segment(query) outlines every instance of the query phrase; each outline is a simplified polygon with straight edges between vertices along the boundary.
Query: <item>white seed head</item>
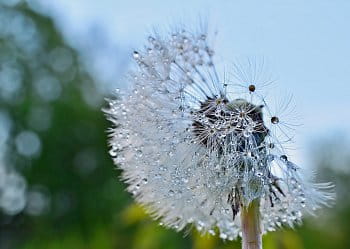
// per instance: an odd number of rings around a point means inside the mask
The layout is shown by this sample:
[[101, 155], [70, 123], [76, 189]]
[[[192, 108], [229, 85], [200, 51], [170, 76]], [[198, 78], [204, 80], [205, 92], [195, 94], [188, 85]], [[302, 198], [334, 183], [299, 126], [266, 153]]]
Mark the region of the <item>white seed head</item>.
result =
[[[303, 215], [330, 203], [333, 198], [332, 185], [328, 183], [315, 184], [304, 179], [301, 169], [290, 161], [285, 154], [282, 143], [271, 127], [280, 125], [284, 122], [271, 113], [255, 82], [245, 82], [249, 98], [244, 99], [231, 85], [219, 78], [213, 59], [214, 51], [209, 45], [206, 32], [197, 34], [183, 30], [174, 32], [168, 37], [150, 36], [145, 51], [134, 52], [133, 57], [138, 65], [130, 73], [129, 81], [133, 86], [133, 90], [128, 93], [119, 93], [115, 99], [109, 100], [109, 108], [105, 110], [108, 118], [114, 125], [110, 132], [111, 155], [116, 165], [122, 169], [122, 176], [136, 200], [147, 208], [154, 217], [160, 219], [162, 224], [180, 230], [192, 223], [199, 231], [214, 233], [214, 228], [219, 228], [221, 239], [235, 239], [241, 231], [238, 213], [256, 199], [260, 200], [260, 209], [264, 232], [271, 231], [283, 225], [292, 225], [300, 222]], [[240, 74], [246, 74], [240, 70]]]

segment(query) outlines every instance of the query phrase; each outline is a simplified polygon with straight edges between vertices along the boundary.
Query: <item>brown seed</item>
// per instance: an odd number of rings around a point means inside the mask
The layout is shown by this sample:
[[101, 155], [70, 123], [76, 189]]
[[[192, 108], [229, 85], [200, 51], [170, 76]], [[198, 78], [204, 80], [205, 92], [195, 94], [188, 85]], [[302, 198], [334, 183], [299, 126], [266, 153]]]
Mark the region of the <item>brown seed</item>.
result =
[[255, 90], [255, 85], [249, 85], [248, 89], [249, 89], [250, 92], [254, 92]]

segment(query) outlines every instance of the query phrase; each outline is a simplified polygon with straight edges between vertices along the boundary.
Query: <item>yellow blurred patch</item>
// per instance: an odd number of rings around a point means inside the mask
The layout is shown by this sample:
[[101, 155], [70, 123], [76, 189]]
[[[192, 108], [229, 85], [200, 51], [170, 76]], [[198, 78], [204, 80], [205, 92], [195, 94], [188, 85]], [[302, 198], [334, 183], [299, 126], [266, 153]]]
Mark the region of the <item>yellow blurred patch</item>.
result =
[[301, 240], [299, 237], [296, 232], [292, 231], [284, 231], [283, 234], [284, 234], [283, 239], [284, 248], [287, 249], [302, 249], [304, 248]]
[[198, 231], [194, 229], [193, 232], [193, 249], [214, 249], [218, 242], [218, 238], [209, 234], [201, 235]]
[[129, 225], [134, 224], [146, 218], [147, 216], [147, 215], [143, 207], [134, 203], [130, 205], [122, 212], [121, 217], [124, 224]]
[[283, 230], [281, 231], [271, 232], [264, 236], [263, 239], [263, 248], [266, 249], [277, 249], [281, 248], [286, 249], [303, 249], [304, 247], [302, 242], [300, 238], [296, 232], [292, 230]]

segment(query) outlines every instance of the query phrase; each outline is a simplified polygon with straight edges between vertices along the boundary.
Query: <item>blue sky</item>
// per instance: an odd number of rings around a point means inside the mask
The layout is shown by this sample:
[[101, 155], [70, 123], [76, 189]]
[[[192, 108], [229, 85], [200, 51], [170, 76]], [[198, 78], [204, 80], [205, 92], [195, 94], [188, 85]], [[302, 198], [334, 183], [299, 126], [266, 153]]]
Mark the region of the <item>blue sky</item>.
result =
[[248, 56], [264, 56], [269, 63], [269, 69], [278, 80], [278, 89], [283, 92], [293, 93], [303, 126], [299, 128], [296, 139], [300, 153], [296, 153], [297, 161], [304, 159], [311, 141], [337, 133], [349, 136], [350, 109], [350, 33], [349, 29], [350, 19], [350, 1], [342, 0], [327, 0], [241, 1], [224, 0], [214, 1], [188, 1], [184, 0], [172, 1], [98, 0], [27, 0], [40, 11], [51, 16], [70, 44], [78, 49], [91, 62], [88, 66], [91, 71], [104, 85], [101, 89], [105, 91], [122, 84], [116, 80], [124, 70], [124, 66], [131, 60], [128, 56], [134, 48], [141, 47], [148, 32], [154, 27], [164, 27], [181, 21], [195, 27], [199, 16], [206, 17], [210, 26], [218, 32], [214, 45], [220, 61], [228, 68], [233, 59]]

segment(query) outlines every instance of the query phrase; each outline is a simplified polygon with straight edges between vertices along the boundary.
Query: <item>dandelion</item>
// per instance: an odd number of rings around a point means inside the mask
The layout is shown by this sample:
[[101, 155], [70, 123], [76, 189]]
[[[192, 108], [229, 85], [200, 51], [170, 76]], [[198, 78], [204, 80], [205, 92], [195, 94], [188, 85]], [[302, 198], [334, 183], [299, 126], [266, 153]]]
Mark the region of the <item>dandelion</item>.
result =
[[214, 51], [209, 44], [206, 32], [193, 33], [185, 30], [176, 30], [167, 37], [150, 36], [144, 51], [134, 51], [133, 56], [137, 65], [130, 73], [128, 81], [133, 86], [129, 93], [118, 92], [117, 97], [108, 100], [109, 106], [105, 111], [108, 118], [114, 125], [110, 132], [110, 153], [115, 163], [122, 171], [122, 176], [134, 198], [165, 226], [174, 228], [179, 231], [193, 226], [203, 233], [218, 234], [223, 240], [232, 240], [242, 235], [243, 248], [261, 248], [261, 235], [285, 225], [290, 226], [300, 223], [304, 214], [311, 213], [323, 206], [327, 206], [333, 201], [332, 183], [314, 183], [306, 178], [301, 168], [290, 161], [278, 131], [282, 131], [287, 123], [272, 112], [261, 92], [260, 86], [265, 86], [269, 81], [258, 76], [260, 70], [256, 64], [249, 62], [247, 67], [237, 64], [233, 67], [233, 80], [220, 78], [214, 62]]

